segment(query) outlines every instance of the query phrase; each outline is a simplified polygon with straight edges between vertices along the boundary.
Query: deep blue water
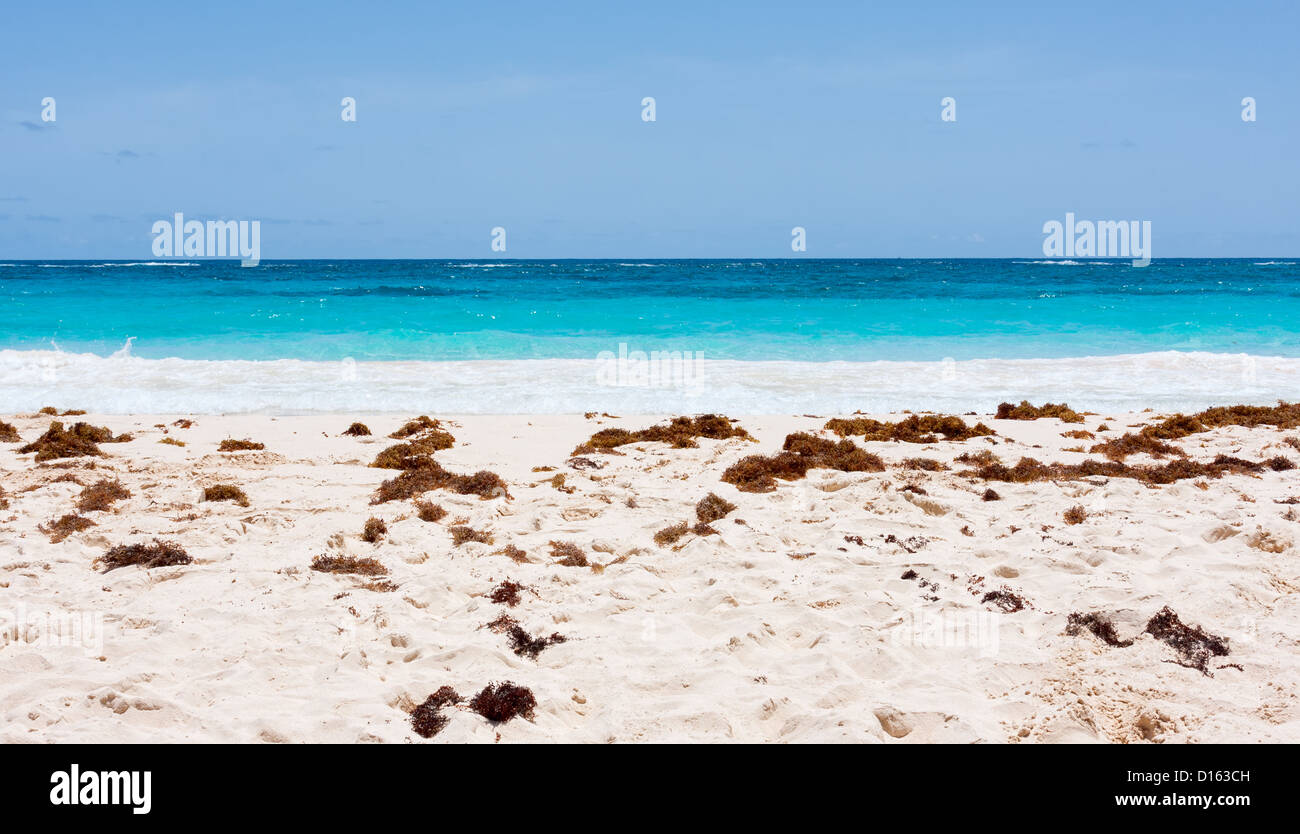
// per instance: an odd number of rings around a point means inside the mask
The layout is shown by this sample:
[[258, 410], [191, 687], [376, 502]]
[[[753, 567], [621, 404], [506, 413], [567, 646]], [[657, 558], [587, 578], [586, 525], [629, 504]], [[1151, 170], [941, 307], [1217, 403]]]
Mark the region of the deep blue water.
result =
[[1182, 350], [1300, 357], [1300, 272], [1294, 259], [1263, 257], [1237, 260], [1160, 259], [1141, 269], [1125, 261], [1048, 263], [1031, 259], [963, 260], [375, 261], [267, 261], [251, 269], [232, 261], [188, 261], [181, 265], [0, 261], [0, 348], [110, 354], [133, 338], [132, 354], [147, 358], [225, 359], [394, 360], [589, 358], [617, 349], [694, 351], [712, 359], [887, 360], [1066, 357]]

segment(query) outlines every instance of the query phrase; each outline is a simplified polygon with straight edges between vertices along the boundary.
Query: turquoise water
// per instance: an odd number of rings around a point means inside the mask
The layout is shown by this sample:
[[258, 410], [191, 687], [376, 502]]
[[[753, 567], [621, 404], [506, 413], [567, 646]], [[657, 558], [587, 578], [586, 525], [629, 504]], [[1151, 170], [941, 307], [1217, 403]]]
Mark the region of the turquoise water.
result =
[[491, 359], [590, 359], [618, 348], [691, 351], [711, 359], [829, 361], [914, 361], [1051, 358], [1185, 351], [1300, 357], [1300, 271], [1293, 260], [1263, 257], [1239, 260], [1157, 260], [1143, 269], [1124, 261], [1066, 263], [1025, 259], [981, 260], [336, 261], [267, 262], [250, 269], [228, 260], [133, 264], [106, 262], [0, 262], [0, 349], [61, 351], [108, 356], [131, 341], [131, 354], [144, 358], [355, 361]]

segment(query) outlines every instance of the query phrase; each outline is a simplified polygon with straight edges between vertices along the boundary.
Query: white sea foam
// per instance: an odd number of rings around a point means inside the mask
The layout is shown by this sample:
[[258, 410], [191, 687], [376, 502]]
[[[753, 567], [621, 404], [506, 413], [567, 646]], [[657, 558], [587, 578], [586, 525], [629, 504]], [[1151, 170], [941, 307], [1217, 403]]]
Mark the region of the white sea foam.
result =
[[926, 362], [815, 362], [700, 360], [685, 387], [612, 387], [601, 384], [600, 363], [595, 359], [417, 362], [216, 361], [133, 357], [129, 345], [108, 357], [57, 351], [0, 351], [0, 402], [8, 412], [33, 410], [48, 405], [107, 413], [294, 413], [319, 411], [481, 413], [573, 413], [596, 410], [614, 413], [721, 412], [744, 414], [877, 412], [902, 410], [991, 411], [1002, 400], [1067, 401], [1074, 407], [1100, 411], [1197, 409], [1216, 404], [1294, 399], [1300, 391], [1300, 359], [1226, 354], [1167, 352], [1104, 357]]

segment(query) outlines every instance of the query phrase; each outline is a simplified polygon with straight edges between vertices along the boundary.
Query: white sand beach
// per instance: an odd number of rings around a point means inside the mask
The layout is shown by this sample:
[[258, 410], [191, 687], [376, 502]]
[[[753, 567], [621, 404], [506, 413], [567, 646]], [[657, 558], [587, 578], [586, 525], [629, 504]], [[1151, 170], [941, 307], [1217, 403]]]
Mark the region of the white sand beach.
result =
[[[453, 474], [493, 471], [507, 482], [509, 495], [484, 499], [437, 488], [419, 497], [447, 510], [439, 521], [422, 521], [411, 499], [371, 504], [376, 487], [399, 472], [368, 466], [410, 415], [7, 415], [24, 442], [32, 442], [56, 419], [106, 427], [133, 440], [101, 444], [103, 455], [36, 462], [13, 442], [0, 448], [0, 740], [7, 742], [424, 742], [408, 712], [444, 685], [468, 698], [491, 682], [512, 681], [534, 692], [533, 716], [494, 724], [461, 702], [442, 709], [448, 720], [430, 742], [1158, 742], [1299, 741], [1300, 519], [1297, 471], [1236, 472], [1157, 485], [1126, 477], [1051, 478], [1030, 483], [984, 481], [956, 457], [988, 450], [1009, 466], [1026, 456], [1048, 463], [1104, 459], [1086, 448], [1162, 419], [1156, 412], [1087, 414], [1082, 424], [969, 415], [997, 433], [949, 443], [853, 441], [886, 462], [884, 472], [821, 469], [762, 493], [741, 492], [721, 474], [748, 454], [775, 454], [792, 431], [839, 439], [822, 428], [830, 416], [730, 416], [754, 438], [700, 439], [696, 449], [640, 441], [570, 463], [574, 449], [601, 428], [644, 429], [666, 416], [434, 416], [456, 440], [434, 458]], [[1230, 425], [1170, 441], [1192, 460], [1300, 458], [1291, 430]], [[1184, 623], [1227, 641], [1200, 669], [1144, 629], [1166, 605]], [[194, 561], [166, 567], [93, 567], [111, 547], [157, 539], [178, 543]], [[56, 543], [39, 528], [75, 510], [84, 486], [116, 478], [131, 495], [80, 515], [94, 523]], [[656, 544], [656, 533], [680, 521], [696, 526], [696, 504], [711, 492], [736, 506], [707, 530]], [[532, 658], [512, 652], [508, 635], [486, 626], [506, 613], [530, 636], [563, 635]], [[376, 559], [386, 576], [325, 573], [310, 568], [318, 555]], [[1071, 613], [1113, 625], [1120, 646], [1068, 624]], [[563, 567], [551, 553], [550, 541], [576, 544], [590, 566]], [[202, 501], [204, 487], [237, 485], [249, 502]], [[507, 578], [525, 586], [513, 608], [489, 596]], [[493, 542], [453, 544], [453, 525], [489, 533]], [[262, 451], [217, 452], [226, 437], [258, 441]], [[360, 537], [372, 515], [388, 528], [375, 544]], [[945, 469], [905, 468], [908, 457], [937, 460]], [[369, 438], [341, 434], [355, 420], [371, 427]], [[55, 638], [72, 621], [86, 624], [74, 640]], [[1131, 466], [1165, 463], [1139, 453], [1125, 460]], [[527, 553], [522, 563], [501, 552], [509, 544]], [[1097, 440], [1062, 436], [1083, 429]]]

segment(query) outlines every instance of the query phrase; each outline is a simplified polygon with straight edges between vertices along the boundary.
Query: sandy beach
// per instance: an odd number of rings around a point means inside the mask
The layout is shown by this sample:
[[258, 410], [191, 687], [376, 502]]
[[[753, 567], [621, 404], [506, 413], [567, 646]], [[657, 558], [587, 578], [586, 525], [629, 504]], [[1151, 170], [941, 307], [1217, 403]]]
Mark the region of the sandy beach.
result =
[[[840, 442], [822, 416], [730, 416], [749, 436], [698, 440], [694, 449], [649, 440], [573, 453], [597, 431], [658, 425], [670, 415], [466, 416], [431, 414], [454, 441], [429, 455], [455, 476], [490, 470], [509, 493], [459, 494], [448, 487], [374, 504], [377, 487], [402, 473], [370, 465], [412, 414], [254, 415], [6, 415], [23, 442], [0, 443], [0, 740], [7, 742], [419, 742], [410, 712], [445, 685], [465, 699], [442, 706], [434, 742], [1154, 742], [1299, 741], [1300, 580], [1296, 475], [1271, 459], [1300, 460], [1295, 430], [1228, 425], [1169, 440], [1176, 453], [1127, 455], [1129, 468], [1233, 458], [1210, 473], [1161, 483], [1110, 474], [1059, 475], [1021, 482], [979, 476], [991, 453], [1008, 468], [1024, 457], [1065, 465], [1108, 459], [1090, 447], [1160, 423], [1167, 414], [1085, 413], [1081, 422], [961, 415], [993, 434], [925, 443], [848, 439], [883, 462], [883, 471], [809, 467], [806, 476], [754, 493], [722, 479], [728, 468], [750, 455], [775, 455], [792, 432]], [[16, 450], [40, 437], [53, 420], [104, 427], [131, 441], [99, 443], [102, 455], [36, 460]], [[532, 716], [492, 723], [467, 705], [474, 693], [501, 680], [529, 688], [537, 700]], [[175, 542], [193, 560], [186, 565], [104, 568], [110, 548], [156, 540]], [[1206, 650], [1188, 655], [1159, 633], [1166, 606]], [[80, 512], [83, 491], [107, 479], [130, 493]], [[320, 558], [373, 560], [382, 567], [362, 574], [313, 570]], [[62, 538], [50, 524], [71, 513], [94, 523]], [[235, 485], [247, 500], [202, 500], [206, 487]], [[696, 505], [712, 493], [724, 515], [702, 522]], [[218, 452], [226, 439], [252, 439], [262, 450]], [[422, 520], [416, 500], [443, 508], [437, 520]], [[343, 434], [354, 421], [370, 427], [370, 437]], [[387, 529], [362, 539], [372, 516]]]

